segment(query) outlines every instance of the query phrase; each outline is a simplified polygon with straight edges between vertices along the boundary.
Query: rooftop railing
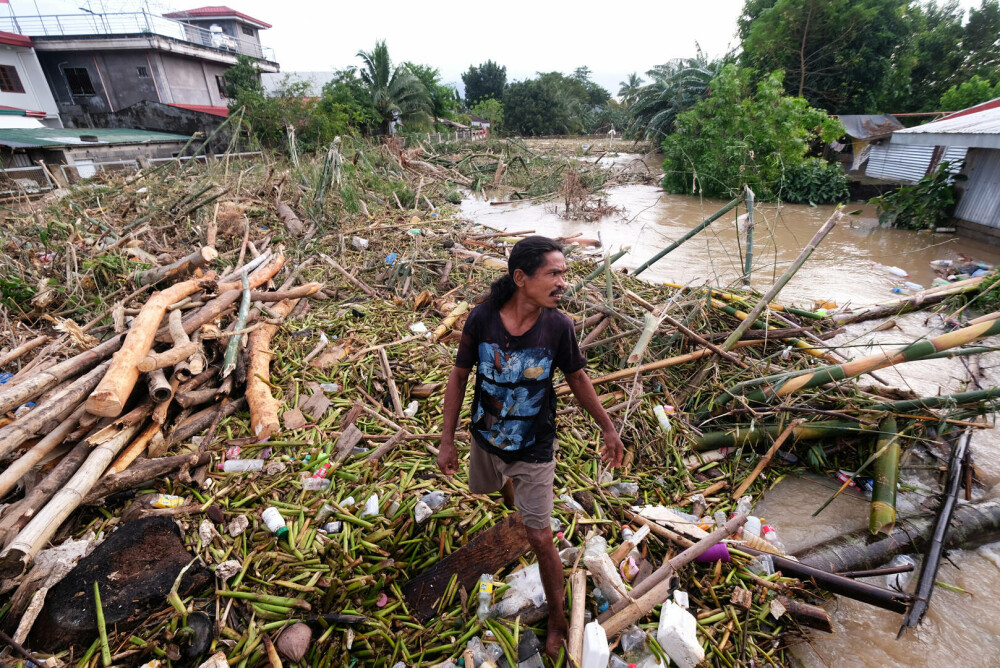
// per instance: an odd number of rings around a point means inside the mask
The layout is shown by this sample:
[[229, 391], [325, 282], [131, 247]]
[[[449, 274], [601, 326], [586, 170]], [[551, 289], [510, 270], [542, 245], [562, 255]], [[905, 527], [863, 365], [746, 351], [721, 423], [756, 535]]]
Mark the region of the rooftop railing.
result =
[[35, 37], [152, 34], [171, 38], [225, 52], [245, 55], [255, 58], [276, 62], [273, 50], [262, 46], [256, 41], [211, 30], [144, 12], [127, 13], [81, 14], [0, 17], [0, 30]]

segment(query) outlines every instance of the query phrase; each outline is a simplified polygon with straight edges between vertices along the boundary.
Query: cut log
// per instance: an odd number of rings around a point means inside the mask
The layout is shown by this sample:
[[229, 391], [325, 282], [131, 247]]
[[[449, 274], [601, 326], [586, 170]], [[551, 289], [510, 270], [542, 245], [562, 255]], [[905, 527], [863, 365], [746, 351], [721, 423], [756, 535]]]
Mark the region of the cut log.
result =
[[218, 253], [214, 248], [207, 246], [198, 249], [187, 256], [168, 265], [157, 267], [137, 273], [134, 278], [139, 286], [153, 285], [169, 278], [179, 278], [189, 274], [198, 268], [205, 267], [218, 257]]
[[276, 210], [286, 229], [293, 237], [299, 238], [304, 234], [305, 228], [302, 222], [288, 205], [280, 200], [276, 200]]
[[575, 570], [570, 577], [570, 589], [572, 597], [572, 605], [568, 635], [567, 648], [572, 666], [582, 666], [582, 654], [584, 631], [584, 617], [586, 601], [586, 570]]
[[[794, 600], [780, 594], [774, 599], [787, 615], [800, 624], [829, 633], [833, 633], [832, 622], [829, 615], [823, 608]], [[775, 608], [774, 601], [771, 609]]]
[[206, 452], [195, 453], [150, 459], [135, 463], [120, 473], [105, 475], [83, 500], [80, 505], [94, 505], [106, 497], [119, 492], [134, 489], [149, 481], [179, 469], [183, 466], [195, 467], [207, 464], [212, 456]]
[[436, 605], [453, 575], [457, 575], [458, 586], [471, 592], [482, 573], [493, 573], [508, 566], [530, 550], [526, 532], [519, 513], [514, 513], [487, 530], [479, 533], [469, 542], [406, 583], [402, 590], [408, 606], [419, 622], [426, 622], [436, 614]]
[[174, 366], [186, 361], [191, 356], [198, 353], [200, 349], [199, 343], [188, 341], [186, 344], [172, 348], [160, 353], [154, 352], [149, 352], [144, 356], [138, 360], [136, 365], [139, 372], [147, 372]]
[[48, 433], [26, 453], [22, 455], [0, 474], [0, 498], [6, 495], [17, 483], [21, 478], [61, 443], [75, 428], [85, 411], [82, 404], [68, 417], [60, 423], [58, 427]]
[[154, 369], [146, 374], [147, 389], [151, 398], [157, 403], [161, 403], [170, 399], [173, 393], [171, 386], [162, 369]]
[[87, 411], [93, 414], [109, 417], [118, 416], [123, 409], [139, 377], [138, 362], [148, 354], [153, 343], [156, 332], [168, 306], [201, 289], [201, 279], [192, 279], [174, 285], [160, 292], [154, 293], [142, 308], [133, 323], [120, 350], [114, 355], [111, 365], [101, 382], [87, 400]]
[[[246, 398], [250, 410], [251, 426], [254, 436], [260, 440], [268, 438], [280, 430], [278, 414], [279, 402], [274, 399], [267, 381], [270, 377], [270, 363], [273, 355], [270, 349], [270, 343], [273, 336], [277, 331], [277, 326], [272, 324], [263, 324], [249, 335], [249, 362], [247, 376]], [[275, 305], [274, 312], [283, 317], [289, 314], [297, 302], [286, 300]]]

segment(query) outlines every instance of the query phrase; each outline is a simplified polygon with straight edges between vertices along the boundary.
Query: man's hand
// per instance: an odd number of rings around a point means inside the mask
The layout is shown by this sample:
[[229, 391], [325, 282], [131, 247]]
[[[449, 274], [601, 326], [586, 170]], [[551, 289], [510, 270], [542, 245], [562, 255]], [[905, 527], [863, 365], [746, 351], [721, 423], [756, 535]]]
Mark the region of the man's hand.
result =
[[604, 445], [602, 449], [601, 456], [602, 461], [614, 468], [621, 466], [623, 459], [624, 447], [619, 435], [614, 428], [603, 430], [603, 435]]
[[439, 453], [437, 457], [437, 464], [441, 472], [446, 476], [450, 476], [456, 473], [458, 469], [458, 463], [457, 450], [454, 443], [446, 444], [442, 443], [439, 449]]

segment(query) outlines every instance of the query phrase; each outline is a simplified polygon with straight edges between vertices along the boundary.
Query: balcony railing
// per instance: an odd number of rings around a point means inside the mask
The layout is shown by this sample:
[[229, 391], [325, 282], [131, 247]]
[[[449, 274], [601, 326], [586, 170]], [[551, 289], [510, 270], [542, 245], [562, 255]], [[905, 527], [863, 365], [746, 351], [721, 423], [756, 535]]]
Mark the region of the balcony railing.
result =
[[255, 58], [276, 62], [273, 50], [262, 46], [256, 41], [233, 36], [143, 12], [121, 13], [51, 15], [0, 17], [0, 30], [34, 37], [151, 34], [167, 37], [225, 52], [245, 55]]

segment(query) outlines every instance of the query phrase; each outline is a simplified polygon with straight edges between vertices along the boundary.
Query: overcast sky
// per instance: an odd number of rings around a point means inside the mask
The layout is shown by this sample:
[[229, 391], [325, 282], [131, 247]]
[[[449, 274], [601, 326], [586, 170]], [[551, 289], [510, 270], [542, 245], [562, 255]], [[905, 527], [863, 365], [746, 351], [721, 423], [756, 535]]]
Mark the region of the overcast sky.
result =
[[[394, 62], [413, 61], [439, 68], [444, 82], [461, 86], [460, 73], [489, 59], [507, 67], [508, 81], [530, 78], [538, 71], [560, 71], [567, 74], [583, 64], [591, 69], [593, 79], [616, 95], [619, 83], [631, 72], [643, 72], [672, 58], [694, 55], [697, 43], [712, 57], [721, 56], [737, 45], [734, 28], [745, 0], [656, 0], [633, 3], [554, 2], [550, 0], [506, 0], [499, 2], [437, 3], [391, 0], [383, 2], [347, 2], [340, 0], [208, 0], [185, 3], [175, 0], [9, 0], [17, 15], [36, 15], [36, 6], [44, 13], [79, 13], [78, 7], [107, 12], [140, 10], [146, 4], [155, 13], [226, 2], [232, 8], [274, 26], [261, 34], [263, 44], [272, 47], [283, 71], [327, 71], [360, 64], [356, 52], [371, 49], [377, 40], [385, 39]], [[981, 0], [961, 0], [962, 7], [978, 6]]]

